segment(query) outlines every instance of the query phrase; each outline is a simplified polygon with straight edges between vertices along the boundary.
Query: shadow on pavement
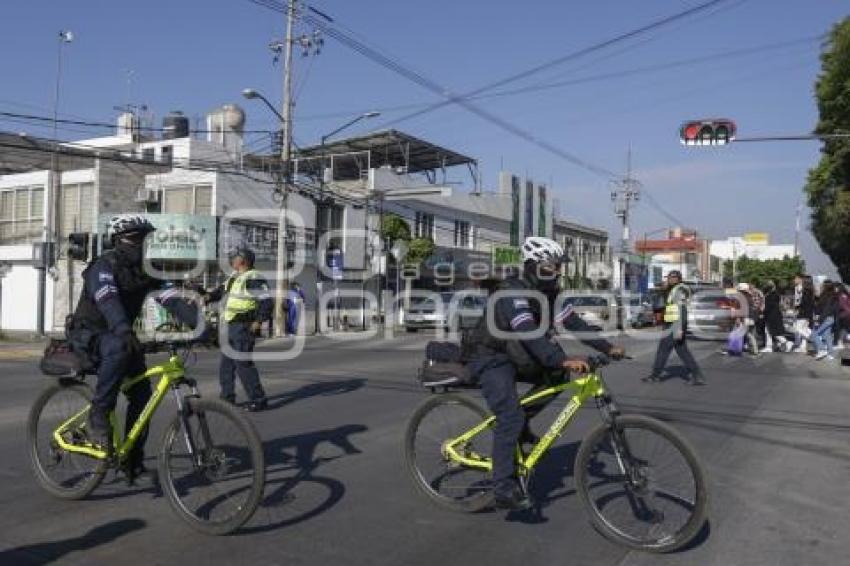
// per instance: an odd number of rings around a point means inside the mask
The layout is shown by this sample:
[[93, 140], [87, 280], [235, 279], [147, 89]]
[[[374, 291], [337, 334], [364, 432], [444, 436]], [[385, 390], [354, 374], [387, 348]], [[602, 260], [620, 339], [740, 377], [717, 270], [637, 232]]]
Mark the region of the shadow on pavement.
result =
[[276, 409], [297, 401], [307, 399], [312, 397], [338, 395], [353, 392], [363, 387], [367, 383], [365, 379], [357, 378], [359, 379], [353, 379], [311, 383], [302, 386], [297, 389], [268, 397], [270, 410]]
[[336, 479], [314, 474], [322, 465], [346, 456], [356, 455], [362, 453], [352, 442], [350, 436], [368, 431], [368, 427], [358, 424], [350, 424], [331, 429], [284, 437], [265, 443], [267, 475], [266, 484], [266, 494], [249, 526], [240, 530], [240, 534], [250, 534], [268, 531], [296, 524], [320, 515], [334, 506], [343, 498], [346, 490], [344, 484]]
[[687, 552], [702, 545], [709, 539], [711, 532], [710, 520], [707, 519], [694, 538], [686, 545], [669, 554], [678, 554]]
[[0, 564], [5, 564], [19, 566], [38, 566], [52, 563], [72, 552], [89, 550], [98, 546], [109, 543], [127, 534], [145, 527], [147, 522], [137, 519], [125, 519], [104, 524], [93, 528], [81, 536], [53, 542], [38, 543], [19, 547], [0, 552]]

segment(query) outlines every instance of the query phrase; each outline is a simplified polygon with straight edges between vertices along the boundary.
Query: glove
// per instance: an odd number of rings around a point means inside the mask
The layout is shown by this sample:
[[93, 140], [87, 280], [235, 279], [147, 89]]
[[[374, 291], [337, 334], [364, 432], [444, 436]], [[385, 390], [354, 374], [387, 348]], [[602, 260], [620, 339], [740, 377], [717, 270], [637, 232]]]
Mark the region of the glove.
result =
[[621, 346], [612, 346], [609, 350], [607, 354], [611, 359], [616, 360], [622, 360], [625, 356], [625, 349]]

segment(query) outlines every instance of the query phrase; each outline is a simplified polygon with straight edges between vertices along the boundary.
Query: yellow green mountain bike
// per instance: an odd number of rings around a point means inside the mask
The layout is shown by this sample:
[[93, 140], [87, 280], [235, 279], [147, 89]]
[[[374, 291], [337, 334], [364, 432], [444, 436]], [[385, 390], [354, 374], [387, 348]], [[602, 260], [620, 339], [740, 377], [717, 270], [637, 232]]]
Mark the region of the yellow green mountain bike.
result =
[[[525, 408], [546, 401], [567, 390], [571, 396], [548, 430], [528, 452], [517, 446], [518, 472], [521, 486], [527, 491], [536, 466], [585, 403], [595, 399], [603, 421], [583, 439], [574, 464], [574, 478], [577, 492], [597, 530], [613, 541], [635, 549], [654, 552], [668, 552], [688, 544], [702, 528], [706, 520], [708, 495], [703, 470], [693, 449], [679, 433], [660, 421], [641, 415], [621, 415], [599, 370], [608, 361], [604, 356], [589, 359], [591, 372], [577, 379], [532, 392], [520, 400]], [[477, 512], [493, 505], [491, 470], [492, 430], [497, 419], [466, 396], [450, 391], [452, 383], [445, 382], [442, 394], [433, 395], [418, 408], [410, 419], [404, 439], [405, 462], [416, 486], [431, 500], [454, 511]]]
[[173, 394], [177, 413], [164, 430], [158, 446], [158, 478], [163, 491], [175, 512], [192, 527], [204, 533], [219, 535], [231, 533], [244, 524], [256, 510], [264, 490], [265, 468], [262, 444], [254, 426], [238, 409], [221, 401], [201, 398], [194, 379], [187, 376], [185, 362], [197, 342], [186, 340], [146, 345], [146, 351], [165, 350], [169, 352], [169, 360], [125, 381], [121, 384], [122, 392], [141, 381], [158, 379], [153, 394], [133, 427], [123, 438], [114, 412], [110, 416], [113, 433], [113, 446], [107, 451], [89, 441], [87, 419], [92, 392], [83, 375], [59, 379], [42, 393], [31, 408], [28, 423], [29, 448], [35, 475], [42, 487], [55, 496], [66, 499], [83, 499], [101, 483], [108, 469], [122, 469], [131, 451], [166, 396]]

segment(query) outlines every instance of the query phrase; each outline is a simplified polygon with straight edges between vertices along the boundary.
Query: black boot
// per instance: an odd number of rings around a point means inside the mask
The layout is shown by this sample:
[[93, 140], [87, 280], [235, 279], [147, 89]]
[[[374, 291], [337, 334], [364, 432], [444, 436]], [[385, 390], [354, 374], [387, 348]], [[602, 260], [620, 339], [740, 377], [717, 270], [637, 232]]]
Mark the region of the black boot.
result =
[[231, 405], [235, 405], [236, 403], [236, 399], [235, 395], [223, 395], [223, 394], [219, 396], [220, 400], [221, 400], [226, 403]]
[[249, 412], [260, 412], [266, 410], [268, 407], [268, 400], [264, 397], [262, 398], [256, 399], [249, 402], [243, 406], [243, 409]]
[[654, 373], [642, 378], [641, 381], [645, 383], [661, 383], [661, 377]]
[[511, 479], [497, 485], [494, 489], [494, 501], [497, 508], [515, 511], [521, 511], [530, 509], [534, 506], [532, 500], [515, 479]]
[[706, 383], [705, 379], [702, 374], [697, 373], [699, 374], [694, 374], [690, 383], [693, 386], [702, 386], [706, 385]]

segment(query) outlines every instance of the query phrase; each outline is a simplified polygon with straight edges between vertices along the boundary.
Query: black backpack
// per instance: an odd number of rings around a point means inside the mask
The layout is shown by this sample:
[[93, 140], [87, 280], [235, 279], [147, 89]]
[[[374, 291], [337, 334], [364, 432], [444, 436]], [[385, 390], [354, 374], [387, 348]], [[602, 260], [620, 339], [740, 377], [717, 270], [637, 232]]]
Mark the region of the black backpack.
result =
[[438, 387], [469, 387], [475, 385], [475, 381], [465, 363], [461, 346], [455, 343], [442, 341], [430, 341], [426, 346], [426, 358], [419, 372], [420, 383], [424, 386], [432, 389]]

